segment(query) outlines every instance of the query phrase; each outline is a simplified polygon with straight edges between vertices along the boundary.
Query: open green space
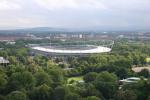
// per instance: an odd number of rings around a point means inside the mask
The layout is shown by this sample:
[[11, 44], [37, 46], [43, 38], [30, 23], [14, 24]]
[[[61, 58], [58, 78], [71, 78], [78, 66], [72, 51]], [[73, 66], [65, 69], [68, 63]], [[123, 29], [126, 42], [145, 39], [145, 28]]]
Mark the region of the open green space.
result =
[[72, 81], [79, 82], [77, 81], [82, 81], [83, 80], [83, 76], [79, 76], [77, 77], [72, 77], [68, 78], [67, 83], [70, 83]]
[[150, 63], [150, 58], [146, 58], [146, 62], [149, 63]]

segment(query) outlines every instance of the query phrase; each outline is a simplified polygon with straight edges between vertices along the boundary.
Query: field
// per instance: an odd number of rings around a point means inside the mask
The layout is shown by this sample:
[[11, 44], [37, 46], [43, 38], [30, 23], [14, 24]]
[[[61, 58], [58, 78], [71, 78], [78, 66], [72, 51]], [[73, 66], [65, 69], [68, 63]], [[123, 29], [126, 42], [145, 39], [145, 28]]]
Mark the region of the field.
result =
[[80, 77], [74, 77], [68, 78], [67, 83], [71, 83], [71, 81], [76, 82], [84, 81], [83, 80], [83, 76], [78, 76]]

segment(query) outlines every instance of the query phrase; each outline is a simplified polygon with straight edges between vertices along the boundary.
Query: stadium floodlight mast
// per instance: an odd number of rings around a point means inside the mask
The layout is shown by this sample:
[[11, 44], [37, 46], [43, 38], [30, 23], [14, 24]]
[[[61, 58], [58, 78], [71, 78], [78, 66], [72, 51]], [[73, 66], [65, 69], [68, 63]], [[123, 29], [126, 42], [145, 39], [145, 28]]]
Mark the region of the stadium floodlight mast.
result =
[[95, 40], [92, 40], [88, 41], [73, 41], [69, 42], [65, 41], [58, 43], [54, 43], [50, 42], [50, 44], [30, 44], [29, 46], [31, 49], [32, 53], [45, 54], [51, 56], [86, 56], [92, 54], [106, 53], [111, 51], [114, 44], [114, 41], [108, 40], [103, 40], [99, 41]]

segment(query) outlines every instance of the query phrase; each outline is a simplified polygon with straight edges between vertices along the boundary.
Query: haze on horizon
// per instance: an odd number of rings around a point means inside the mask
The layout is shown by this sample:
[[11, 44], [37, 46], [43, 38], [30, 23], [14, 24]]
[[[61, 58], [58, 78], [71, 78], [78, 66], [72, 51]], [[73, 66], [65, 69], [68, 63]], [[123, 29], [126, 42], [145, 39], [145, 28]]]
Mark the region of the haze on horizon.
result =
[[0, 29], [10, 29], [21, 28], [42, 27], [50, 27], [61, 28], [82, 29], [115, 29], [113, 30], [122, 29], [128, 29], [126, 30], [135, 29], [145, 29], [145, 30], [149, 29], [150, 25], [150, 0], [0, 0]]

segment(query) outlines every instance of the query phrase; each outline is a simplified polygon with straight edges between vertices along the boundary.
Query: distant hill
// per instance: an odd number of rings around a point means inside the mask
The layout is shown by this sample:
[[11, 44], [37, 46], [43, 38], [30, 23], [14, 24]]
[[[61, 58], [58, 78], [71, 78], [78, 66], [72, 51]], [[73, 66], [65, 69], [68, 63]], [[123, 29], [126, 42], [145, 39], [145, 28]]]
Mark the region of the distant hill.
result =
[[35, 32], [47, 32], [50, 31], [48, 32], [53, 31], [68, 31], [66, 29], [58, 28], [44, 27], [35, 27], [37, 28], [32, 28], [20, 29], [16, 29], [16, 31], [22, 31]]
[[30, 28], [18, 29], [4, 30], [0, 30], [0, 34], [13, 34], [17, 33], [21, 34], [28, 33], [43, 33], [56, 32], [65, 32], [69, 31], [69, 30], [61, 28], [57, 28], [45, 27], [36, 27], [34, 28]]
[[49, 33], [47, 34], [52, 33], [62, 33], [60, 32], [64, 33], [65, 31], [65, 33], [69, 32], [67, 33], [72, 32], [78, 33], [76, 32], [89, 33], [94, 33], [92, 34], [97, 33], [101, 34], [102, 32], [102, 34], [105, 33], [110, 34], [123, 33], [130, 34], [132, 32], [132, 33], [136, 33], [137, 31], [125, 31], [127, 30], [122, 31], [124, 30], [120, 31], [119, 30], [117, 31], [103, 30], [97, 29], [93, 30], [87, 29], [75, 29], [63, 28], [59, 28], [45, 27], [34, 27], [36, 28], [31, 28], [17, 29], [2, 30], [0, 30], [0, 34], [9, 34], [7, 35], [12, 34], [21, 34], [32, 33], [39, 34], [37, 33], [42, 34], [40, 33], [44, 34]]
[[2, 30], [0, 30], [0, 34], [23, 34], [30, 33], [39, 34], [43, 33], [41, 34], [45, 34], [49, 33], [47, 34], [52, 33], [68, 33], [73, 32], [78, 33], [76, 32], [89, 33], [94, 33], [99, 31], [95, 31], [83, 29], [77, 29], [63, 28], [59, 28], [45, 27], [34, 27], [36, 28], [31, 28], [17, 29]]

